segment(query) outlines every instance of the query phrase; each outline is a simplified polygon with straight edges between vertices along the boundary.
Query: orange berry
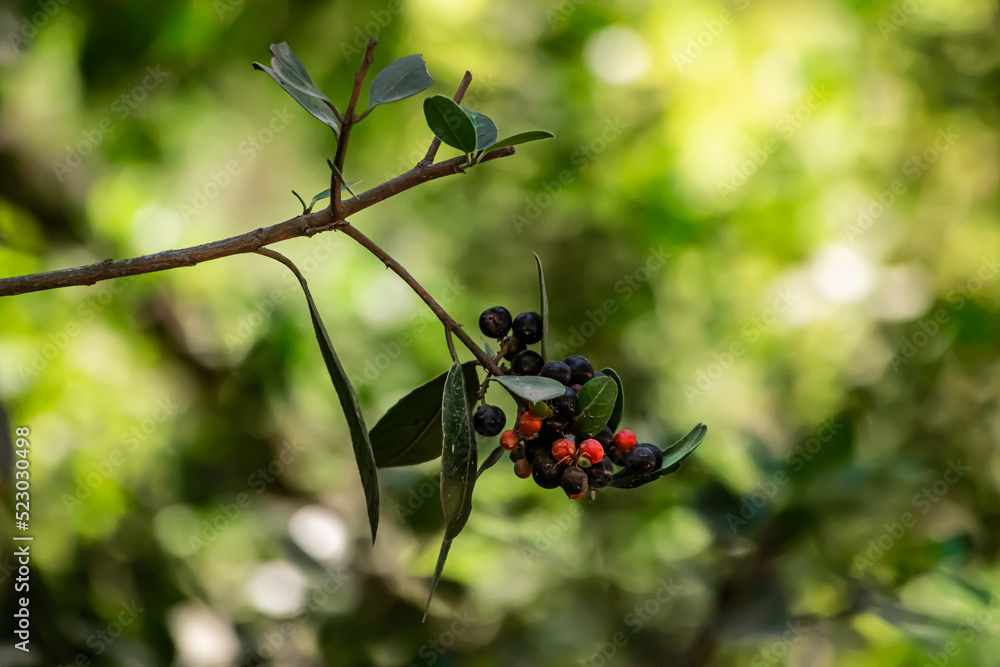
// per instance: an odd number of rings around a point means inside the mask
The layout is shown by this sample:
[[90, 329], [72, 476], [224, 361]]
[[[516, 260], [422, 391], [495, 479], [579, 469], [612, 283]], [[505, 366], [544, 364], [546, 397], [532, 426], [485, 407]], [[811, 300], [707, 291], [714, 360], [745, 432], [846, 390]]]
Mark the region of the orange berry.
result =
[[529, 412], [524, 412], [518, 421], [517, 429], [520, 434], [527, 437], [535, 434], [542, 428], [542, 419], [539, 417]]
[[503, 449], [510, 451], [516, 448], [520, 440], [520, 438], [516, 432], [512, 430], [507, 430], [502, 433], [500, 437], [500, 443]]
[[555, 460], [562, 463], [570, 463], [576, 451], [576, 445], [565, 437], [554, 442], [551, 448], [552, 455]]

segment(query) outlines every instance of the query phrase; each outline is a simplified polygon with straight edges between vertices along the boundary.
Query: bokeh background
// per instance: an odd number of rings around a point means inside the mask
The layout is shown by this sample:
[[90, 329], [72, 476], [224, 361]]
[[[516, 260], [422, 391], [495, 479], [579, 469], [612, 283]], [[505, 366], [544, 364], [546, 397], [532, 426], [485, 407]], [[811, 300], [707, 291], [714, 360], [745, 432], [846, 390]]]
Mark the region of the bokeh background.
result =
[[[603, 490], [594, 502], [574, 502], [515, 478], [506, 459], [477, 485], [472, 519], [453, 547], [429, 620], [419, 622], [442, 531], [435, 463], [382, 473], [383, 523], [372, 549], [344, 420], [320, 358], [302, 296], [279, 264], [251, 254], [149, 276], [0, 299], [0, 401], [11, 425], [31, 428], [32, 496], [31, 654], [12, 650], [12, 550], [3, 547], [0, 663], [44, 665], [653, 664], [772, 665], [994, 665], [1000, 652], [1000, 412], [999, 48], [997, 3], [980, 0], [657, 2], [511, 1], [94, 3], [49, 0], [5, 4], [0, 16], [0, 275], [11, 276], [207, 242], [284, 220], [301, 210], [290, 189], [308, 197], [326, 187], [334, 137], [249, 63], [268, 60], [271, 42], [289, 41], [321, 88], [343, 109], [367, 36], [378, 36], [375, 70], [404, 55], [422, 52], [437, 83], [428, 93], [452, 94], [466, 68], [475, 74], [465, 104], [494, 118], [502, 135], [542, 127], [558, 136], [459, 176], [428, 183], [356, 216], [354, 223], [396, 257], [468, 328], [484, 308], [501, 303], [515, 313], [537, 306], [533, 250], [548, 267], [552, 342], [619, 371], [626, 386], [626, 425], [661, 446], [705, 421], [709, 437], [678, 473], [635, 491]], [[440, 326], [405, 285], [350, 239], [331, 233], [279, 245], [305, 272], [371, 424], [409, 389], [442, 372], [450, 362]], [[354, 133], [345, 176], [364, 190], [411, 167], [431, 140], [416, 98], [377, 109]], [[5, 466], [3, 540], [13, 534], [8, 462]]]

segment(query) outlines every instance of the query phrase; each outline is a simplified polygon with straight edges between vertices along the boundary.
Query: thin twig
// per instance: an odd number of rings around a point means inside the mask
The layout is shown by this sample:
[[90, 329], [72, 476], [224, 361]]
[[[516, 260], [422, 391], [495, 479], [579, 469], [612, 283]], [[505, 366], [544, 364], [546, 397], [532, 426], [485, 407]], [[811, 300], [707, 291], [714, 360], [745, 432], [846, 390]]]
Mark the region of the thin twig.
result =
[[355, 123], [354, 114], [364, 80], [368, 70], [373, 61], [373, 52], [377, 43], [377, 39], [373, 38], [368, 41], [365, 54], [355, 78], [353, 90], [343, 119], [334, 162], [334, 173], [331, 186], [331, 207], [336, 218], [344, 218], [341, 209], [341, 192], [335, 182], [338, 177], [343, 182], [343, 169], [346, 152], [352, 127]]
[[452, 358], [453, 362], [457, 364], [460, 363], [457, 353], [455, 349], [453, 338], [451, 329], [446, 326], [445, 331], [447, 345]]
[[[457, 105], [461, 102], [472, 80], [472, 76], [471, 72], [467, 70], [453, 99]], [[429, 165], [433, 163], [441, 143], [440, 138], [434, 137], [425, 156], [422, 160], [422, 163]]]

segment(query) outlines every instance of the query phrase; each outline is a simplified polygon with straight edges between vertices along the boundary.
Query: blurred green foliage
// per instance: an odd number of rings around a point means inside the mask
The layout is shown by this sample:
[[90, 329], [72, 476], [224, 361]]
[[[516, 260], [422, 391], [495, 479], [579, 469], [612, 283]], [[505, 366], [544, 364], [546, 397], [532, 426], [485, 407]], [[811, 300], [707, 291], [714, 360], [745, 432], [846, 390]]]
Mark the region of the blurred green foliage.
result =
[[[1000, 653], [1000, 455], [1000, 287], [996, 251], [1000, 244], [1000, 79], [997, 4], [983, 0], [653, 3], [527, 2], [253, 3], [89, 3], [57, 0], [6, 4], [0, 15], [0, 275], [17, 275], [211, 241], [289, 218], [301, 210], [290, 189], [308, 196], [327, 187], [334, 137], [249, 63], [268, 59], [268, 44], [288, 40], [321, 89], [343, 108], [368, 35], [378, 35], [375, 70], [404, 55], [422, 52], [437, 83], [426, 93], [451, 95], [466, 68], [475, 74], [465, 104], [494, 118], [502, 135], [544, 127], [558, 136], [457, 176], [424, 185], [356, 216], [355, 224], [403, 263], [467, 328], [491, 304], [518, 312], [536, 306], [534, 250], [545, 262], [552, 313], [550, 345], [560, 354], [581, 353], [620, 372], [627, 394], [623, 425], [662, 445], [705, 421], [709, 437], [679, 473], [635, 491], [604, 490], [595, 502], [574, 502], [515, 478], [506, 459], [479, 481], [469, 524], [455, 543], [427, 624], [419, 620], [442, 531], [435, 463], [382, 472], [383, 513], [377, 546], [368, 546], [364, 504], [346, 425], [320, 360], [305, 304], [285, 269], [260, 256], [240, 256], [161, 274], [0, 299], [0, 399], [12, 423], [32, 430], [32, 654], [12, 650], [12, 616], [0, 620], [2, 664], [442, 664], [987, 665]], [[371, 424], [405, 392], [449, 367], [441, 327], [402, 282], [350, 240], [329, 233], [279, 246], [303, 269]], [[344, 177], [364, 190], [413, 166], [431, 141], [418, 98], [378, 108], [353, 134]], [[15, 608], [10, 553], [3, 549], [3, 610]]]

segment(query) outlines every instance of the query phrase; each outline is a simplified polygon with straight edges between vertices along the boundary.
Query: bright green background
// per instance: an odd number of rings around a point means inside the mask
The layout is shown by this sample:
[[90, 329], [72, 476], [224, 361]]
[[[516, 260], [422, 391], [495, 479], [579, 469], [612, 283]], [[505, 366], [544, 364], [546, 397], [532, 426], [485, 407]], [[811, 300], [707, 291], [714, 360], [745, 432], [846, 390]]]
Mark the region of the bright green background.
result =
[[[275, 664], [595, 664], [607, 664], [852, 665], [996, 664], [1000, 618], [1000, 456], [1000, 283], [997, 279], [1000, 53], [996, 4], [982, 0], [867, 2], [554, 3], [433, 1], [385, 3], [88, 3], [69, 3], [26, 3], [0, 11], [0, 275], [16, 275], [202, 243], [284, 220], [299, 210], [290, 188], [308, 197], [327, 186], [333, 136], [249, 63], [269, 60], [269, 43], [288, 40], [321, 88], [343, 109], [367, 30], [379, 36], [375, 70], [404, 55], [422, 52], [437, 83], [427, 94], [452, 94], [466, 67], [475, 74], [466, 104], [494, 118], [502, 135], [544, 127], [558, 138], [518, 149], [517, 155], [417, 188], [357, 216], [352, 222], [402, 262], [471, 333], [483, 308], [501, 303], [516, 313], [536, 306], [534, 251], [547, 263], [553, 342], [619, 370], [627, 392], [626, 421], [645, 440], [664, 444], [705, 421], [709, 437], [679, 473], [636, 491], [603, 490], [595, 502], [574, 502], [515, 478], [506, 459], [481, 480], [468, 526], [455, 543], [429, 621], [419, 621], [442, 530], [434, 464], [382, 474], [383, 512], [378, 544], [369, 547], [363, 499], [344, 421], [314, 341], [304, 301], [284, 268], [260, 256], [240, 256], [172, 272], [0, 300], [0, 399], [13, 424], [32, 428], [32, 661], [44, 664], [249, 664], [276, 651]], [[449, 362], [441, 328], [404, 284], [347, 237], [326, 234], [279, 244], [306, 274], [371, 425], [406, 390], [443, 371]], [[367, 189], [413, 166], [431, 139], [421, 114], [421, 96], [378, 109], [353, 133], [345, 177]], [[3, 568], [3, 665], [25, 659], [10, 649], [13, 574]], [[53, 164], [98, 143], [68, 175]], [[240, 172], [219, 189], [211, 184], [232, 160]], [[145, 90], [147, 67], [169, 74]]]

